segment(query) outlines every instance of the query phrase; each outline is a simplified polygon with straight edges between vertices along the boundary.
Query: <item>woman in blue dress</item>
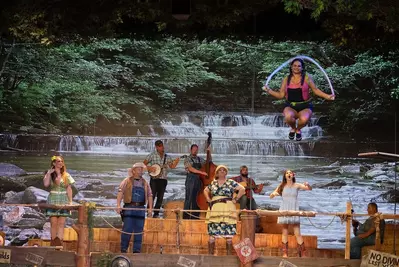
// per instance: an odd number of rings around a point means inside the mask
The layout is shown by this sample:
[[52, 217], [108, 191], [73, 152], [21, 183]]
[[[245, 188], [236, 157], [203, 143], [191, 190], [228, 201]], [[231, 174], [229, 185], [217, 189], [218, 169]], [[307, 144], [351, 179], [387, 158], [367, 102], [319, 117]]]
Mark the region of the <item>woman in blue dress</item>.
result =
[[[270, 194], [270, 198], [274, 198], [276, 196], [281, 196], [282, 200], [279, 211], [299, 211], [298, 194], [298, 190], [312, 190], [312, 188], [306, 181], [302, 184], [296, 182], [295, 177], [295, 173], [290, 170], [286, 170], [284, 174], [282, 183], [278, 186], [274, 192]], [[306, 251], [304, 244], [303, 239], [300, 233], [300, 220], [298, 216], [283, 216], [278, 218], [278, 224], [282, 224], [283, 229], [282, 232], [282, 245], [283, 257], [288, 257], [288, 229], [289, 225], [293, 225], [295, 235], [297, 240], [298, 246], [298, 256], [302, 257]]]

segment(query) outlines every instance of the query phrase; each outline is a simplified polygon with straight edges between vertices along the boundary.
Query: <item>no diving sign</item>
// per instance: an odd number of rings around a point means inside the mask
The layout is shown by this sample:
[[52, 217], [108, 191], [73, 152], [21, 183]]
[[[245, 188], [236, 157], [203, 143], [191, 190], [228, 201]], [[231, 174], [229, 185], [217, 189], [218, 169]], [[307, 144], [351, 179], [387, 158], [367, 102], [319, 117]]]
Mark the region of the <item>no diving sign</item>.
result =
[[374, 250], [370, 250], [368, 256], [362, 260], [361, 266], [364, 267], [399, 267], [399, 257], [398, 257], [394, 255], [382, 252], [379, 252]]

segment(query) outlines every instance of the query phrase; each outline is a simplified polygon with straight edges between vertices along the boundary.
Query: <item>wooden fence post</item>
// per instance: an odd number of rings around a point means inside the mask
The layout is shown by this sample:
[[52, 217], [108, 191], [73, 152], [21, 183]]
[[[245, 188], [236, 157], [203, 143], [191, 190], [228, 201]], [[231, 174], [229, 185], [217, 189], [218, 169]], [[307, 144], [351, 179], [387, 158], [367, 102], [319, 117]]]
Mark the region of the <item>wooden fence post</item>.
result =
[[78, 267], [90, 267], [90, 242], [89, 238], [88, 219], [88, 207], [84, 201], [78, 208], [78, 223], [71, 227], [77, 232], [78, 236], [77, 246], [76, 265]]
[[346, 230], [345, 255], [345, 259], [350, 259], [350, 250], [351, 228], [352, 214], [351, 209], [352, 211], [352, 205], [350, 201], [348, 201], [346, 207]]
[[[257, 214], [252, 213], [248, 213], [242, 210], [241, 215], [241, 240], [244, 240], [245, 238], [249, 238], [255, 248], [255, 230], [256, 226]], [[253, 267], [253, 261], [250, 262], [246, 264], [239, 263], [241, 267]]]

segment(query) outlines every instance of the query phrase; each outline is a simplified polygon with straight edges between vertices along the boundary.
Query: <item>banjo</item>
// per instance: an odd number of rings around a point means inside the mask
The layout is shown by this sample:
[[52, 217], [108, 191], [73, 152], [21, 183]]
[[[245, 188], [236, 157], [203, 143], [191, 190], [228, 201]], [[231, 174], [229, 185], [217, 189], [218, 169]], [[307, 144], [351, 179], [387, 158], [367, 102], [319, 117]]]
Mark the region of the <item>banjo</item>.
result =
[[[149, 175], [154, 179], [158, 179], [161, 177], [157, 177], [161, 174], [163, 168], [164, 169], [166, 167], [166, 163], [165, 165], [167, 154], [165, 154], [162, 166], [159, 164], [154, 164], [149, 167], [151, 167], [155, 169], [151, 172], [149, 172]], [[189, 157], [186, 155], [182, 155], [184, 156], [180, 156], [181, 159]], [[175, 161], [177, 159], [176, 157]]]

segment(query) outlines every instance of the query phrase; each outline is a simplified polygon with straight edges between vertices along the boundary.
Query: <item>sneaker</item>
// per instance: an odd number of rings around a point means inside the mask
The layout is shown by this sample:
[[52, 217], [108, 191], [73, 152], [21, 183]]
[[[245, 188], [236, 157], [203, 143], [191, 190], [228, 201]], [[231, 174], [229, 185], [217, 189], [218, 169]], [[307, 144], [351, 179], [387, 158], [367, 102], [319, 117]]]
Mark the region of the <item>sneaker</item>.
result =
[[294, 140], [295, 134], [295, 132], [290, 132], [288, 136], [289, 138], [289, 140]]
[[301, 141], [302, 140], [302, 136], [301, 133], [297, 133], [295, 134], [296, 136], [296, 141]]

